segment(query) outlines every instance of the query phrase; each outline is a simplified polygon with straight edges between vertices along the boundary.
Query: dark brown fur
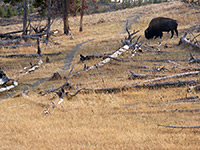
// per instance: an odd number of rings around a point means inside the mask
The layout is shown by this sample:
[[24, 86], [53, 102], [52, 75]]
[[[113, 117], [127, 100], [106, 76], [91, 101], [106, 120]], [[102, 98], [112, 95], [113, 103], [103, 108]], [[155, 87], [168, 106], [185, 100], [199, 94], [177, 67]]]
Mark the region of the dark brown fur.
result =
[[175, 30], [177, 36], [178, 36], [178, 32], [177, 27], [178, 26], [177, 21], [169, 18], [159, 17], [157, 18], [152, 19], [150, 23], [149, 22], [149, 26], [145, 31], [145, 37], [148, 39], [156, 38], [155, 39], [160, 36], [161, 39], [163, 35], [162, 31], [163, 32], [167, 32], [171, 31], [171, 38], [173, 37], [174, 33]]

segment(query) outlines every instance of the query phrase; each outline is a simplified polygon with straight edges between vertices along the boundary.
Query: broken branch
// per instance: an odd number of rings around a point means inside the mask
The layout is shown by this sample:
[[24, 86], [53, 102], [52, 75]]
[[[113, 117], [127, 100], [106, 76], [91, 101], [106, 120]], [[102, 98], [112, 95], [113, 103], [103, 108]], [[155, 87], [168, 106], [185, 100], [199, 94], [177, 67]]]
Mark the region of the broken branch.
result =
[[175, 128], [188, 129], [196, 128], [200, 128], [200, 126], [186, 126], [188, 127], [184, 126], [176, 126], [164, 125], [158, 124], [157, 126], [165, 127], [170, 128]]

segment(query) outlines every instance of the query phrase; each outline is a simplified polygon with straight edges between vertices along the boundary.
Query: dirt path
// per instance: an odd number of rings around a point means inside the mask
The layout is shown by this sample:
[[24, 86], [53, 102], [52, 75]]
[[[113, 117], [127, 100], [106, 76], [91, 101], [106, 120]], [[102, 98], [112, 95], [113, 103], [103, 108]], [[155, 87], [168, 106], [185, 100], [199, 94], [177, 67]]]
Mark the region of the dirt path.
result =
[[[76, 45], [74, 49], [68, 54], [66, 54], [64, 62], [64, 66], [63, 66], [61, 71], [59, 71], [59, 73], [63, 73], [68, 70], [70, 69], [71, 63], [75, 54], [80, 48], [81, 46], [93, 40], [89, 40], [84, 42], [83, 42]], [[29, 87], [34, 88], [38, 86], [51, 78], [52, 77], [45, 77], [47, 78], [43, 78], [37, 81]]]
[[76, 45], [74, 49], [68, 54], [66, 55], [64, 63], [64, 66], [63, 66], [61, 71], [58, 72], [62, 73], [68, 70], [69, 68], [70, 70], [70, 66], [72, 61], [75, 54], [80, 48], [81, 46], [87, 43], [92, 41], [93, 40], [90, 40], [83, 42]]

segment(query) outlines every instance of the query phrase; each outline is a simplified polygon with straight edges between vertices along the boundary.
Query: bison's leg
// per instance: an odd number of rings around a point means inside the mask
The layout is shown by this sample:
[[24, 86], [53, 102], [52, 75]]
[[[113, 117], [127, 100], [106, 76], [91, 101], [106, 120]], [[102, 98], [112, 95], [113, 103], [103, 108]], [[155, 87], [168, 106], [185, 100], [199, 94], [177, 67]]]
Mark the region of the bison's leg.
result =
[[155, 35], [154, 39], [158, 38], [159, 36], [160, 35]]
[[171, 29], [171, 39], [173, 37], [174, 33], [173, 29]]
[[176, 32], [177, 38], [178, 36], [178, 32], [177, 27], [174, 31]]
[[162, 38], [163, 34], [161, 31], [159, 36], [161, 37], [159, 38]]
[[162, 38], [163, 34], [162, 32], [157, 32], [154, 39], [158, 38], [158, 37]]

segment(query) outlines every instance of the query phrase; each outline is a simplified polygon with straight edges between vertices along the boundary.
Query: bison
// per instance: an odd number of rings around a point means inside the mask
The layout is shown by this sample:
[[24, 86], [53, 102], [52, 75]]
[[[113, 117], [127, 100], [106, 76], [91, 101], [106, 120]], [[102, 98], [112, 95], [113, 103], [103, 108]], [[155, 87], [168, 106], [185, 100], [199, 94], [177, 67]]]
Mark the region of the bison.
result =
[[148, 28], [145, 31], [145, 37], [148, 39], [156, 38], [155, 39], [160, 36], [161, 39], [163, 35], [162, 31], [163, 32], [167, 32], [171, 31], [171, 38], [172, 38], [174, 34], [174, 30], [175, 31], [178, 38], [178, 34], [177, 25], [178, 27], [177, 21], [169, 18], [159, 17], [152, 19], [150, 23]]

